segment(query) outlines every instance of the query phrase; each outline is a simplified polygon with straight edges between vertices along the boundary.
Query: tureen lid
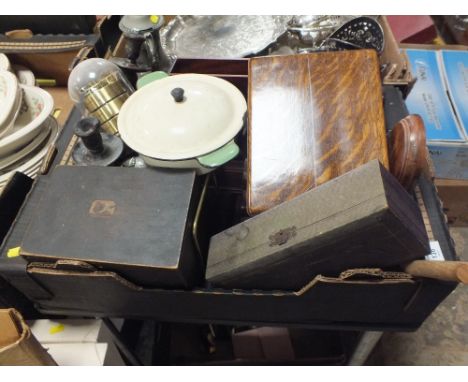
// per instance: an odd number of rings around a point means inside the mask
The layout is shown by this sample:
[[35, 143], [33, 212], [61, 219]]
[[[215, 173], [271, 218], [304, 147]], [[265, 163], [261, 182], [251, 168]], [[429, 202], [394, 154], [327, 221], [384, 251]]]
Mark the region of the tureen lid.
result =
[[244, 96], [234, 85], [220, 78], [199, 74], [181, 74], [157, 80], [145, 86], [133, 93], [123, 106], [118, 117], [118, 129], [123, 140], [132, 149], [146, 156], [164, 160], [179, 160], [192, 158], [209, 153], [221, 147], [233, 139], [243, 126], [243, 121], [247, 106]]

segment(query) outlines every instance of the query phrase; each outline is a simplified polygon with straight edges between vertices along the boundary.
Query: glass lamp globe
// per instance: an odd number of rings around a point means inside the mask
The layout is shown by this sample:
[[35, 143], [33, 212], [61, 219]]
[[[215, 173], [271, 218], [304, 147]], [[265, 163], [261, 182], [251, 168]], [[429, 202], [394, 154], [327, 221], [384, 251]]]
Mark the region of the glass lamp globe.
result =
[[70, 98], [76, 103], [80, 103], [86, 90], [110, 74], [121, 71], [118, 66], [107, 60], [100, 58], [91, 58], [82, 62], [75, 67], [70, 74], [68, 81], [68, 91]]

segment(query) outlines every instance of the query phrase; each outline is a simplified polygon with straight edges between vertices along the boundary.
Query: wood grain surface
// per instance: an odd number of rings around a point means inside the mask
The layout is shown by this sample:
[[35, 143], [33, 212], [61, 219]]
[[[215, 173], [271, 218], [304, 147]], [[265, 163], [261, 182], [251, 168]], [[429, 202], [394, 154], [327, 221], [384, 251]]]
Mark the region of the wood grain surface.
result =
[[257, 214], [345, 173], [373, 159], [378, 159], [388, 169], [388, 156], [378, 60], [375, 50], [357, 50], [341, 52], [326, 52], [286, 56], [271, 56], [251, 59], [249, 63], [249, 106], [247, 210], [250, 215]]
[[408, 264], [404, 267], [405, 271], [415, 277], [425, 277], [448, 281], [458, 282], [464, 284], [468, 284], [468, 262], [456, 261], [438, 261], [416, 260]]
[[413, 114], [406, 117], [401, 120], [393, 127], [390, 138], [390, 162], [391, 172], [407, 190], [411, 189], [415, 181], [427, 165], [427, 159], [426, 136], [424, 123], [422, 119], [419, 115]]

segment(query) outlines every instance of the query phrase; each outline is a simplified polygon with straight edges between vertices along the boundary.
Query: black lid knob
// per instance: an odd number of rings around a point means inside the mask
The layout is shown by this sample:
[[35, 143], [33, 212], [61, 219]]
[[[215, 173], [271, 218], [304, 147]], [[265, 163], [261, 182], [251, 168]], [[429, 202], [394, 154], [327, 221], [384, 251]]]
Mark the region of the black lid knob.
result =
[[184, 99], [184, 89], [182, 88], [174, 88], [171, 92], [171, 94], [173, 97], [175, 101], [175, 102], [179, 103], [183, 101]]
[[99, 120], [93, 117], [82, 118], [75, 126], [74, 131], [76, 135], [82, 139], [83, 143], [90, 152], [94, 154], [102, 153], [104, 148], [101, 135], [99, 131], [100, 125]]

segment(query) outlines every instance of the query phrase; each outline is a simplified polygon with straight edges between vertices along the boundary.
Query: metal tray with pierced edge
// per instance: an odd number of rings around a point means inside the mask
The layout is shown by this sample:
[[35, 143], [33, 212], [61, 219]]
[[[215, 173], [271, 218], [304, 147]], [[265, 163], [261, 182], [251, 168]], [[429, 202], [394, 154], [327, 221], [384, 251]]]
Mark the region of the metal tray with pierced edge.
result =
[[345, 23], [328, 38], [323, 42], [322, 47], [327, 46], [332, 50], [361, 49], [375, 49], [380, 55], [384, 49], [384, 33], [382, 28], [376, 20], [370, 17], [362, 16], [351, 20]]
[[172, 20], [160, 30], [161, 46], [167, 55], [183, 58], [239, 58], [254, 55], [264, 50], [286, 32], [291, 16], [241, 16], [233, 15], [231, 16], [178, 16]]

